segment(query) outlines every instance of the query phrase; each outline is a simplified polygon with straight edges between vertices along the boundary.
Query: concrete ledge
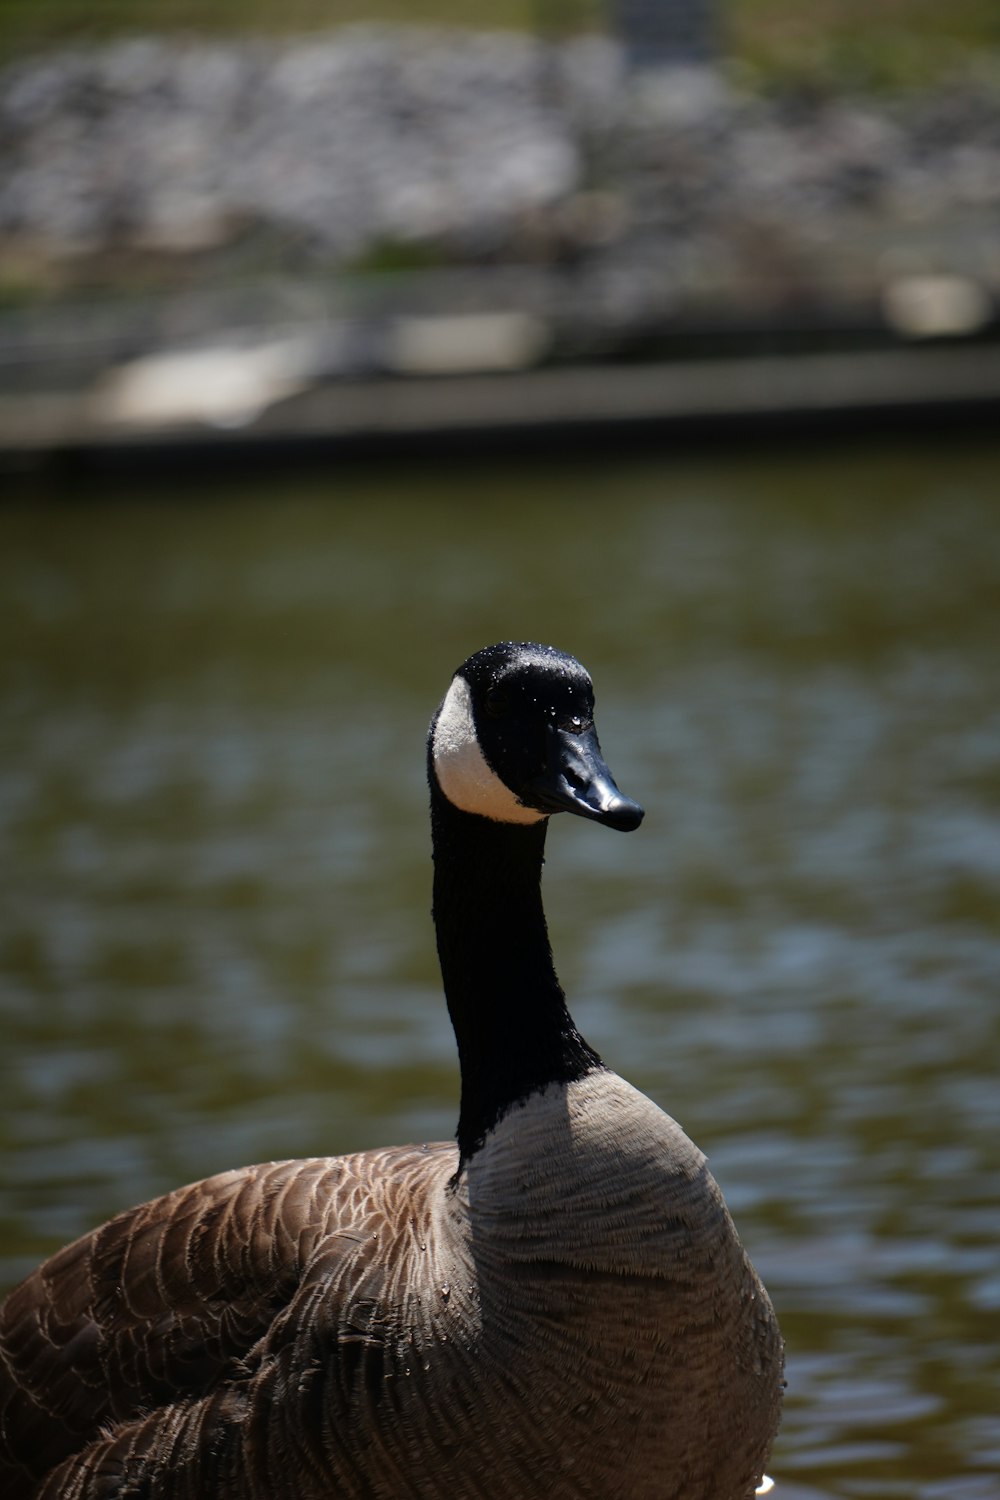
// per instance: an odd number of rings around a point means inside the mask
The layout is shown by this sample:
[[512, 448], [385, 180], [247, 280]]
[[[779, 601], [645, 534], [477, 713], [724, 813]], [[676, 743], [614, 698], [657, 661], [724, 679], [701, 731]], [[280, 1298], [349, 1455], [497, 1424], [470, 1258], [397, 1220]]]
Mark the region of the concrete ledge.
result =
[[320, 383], [274, 401], [245, 423], [227, 426], [189, 420], [114, 420], [95, 391], [61, 395], [10, 394], [0, 397], [0, 458], [17, 463], [68, 453], [80, 455], [192, 446], [221, 453], [300, 442], [386, 449], [416, 440], [433, 445], [479, 438], [542, 435], [572, 439], [628, 429], [667, 434], [706, 429], [720, 433], [732, 428], [878, 420], [880, 416], [911, 417], [915, 423], [958, 412], [1000, 428], [1000, 348], [992, 345], [935, 346], [860, 353], [832, 353], [626, 365], [547, 367], [514, 374], [432, 378], [342, 380]]

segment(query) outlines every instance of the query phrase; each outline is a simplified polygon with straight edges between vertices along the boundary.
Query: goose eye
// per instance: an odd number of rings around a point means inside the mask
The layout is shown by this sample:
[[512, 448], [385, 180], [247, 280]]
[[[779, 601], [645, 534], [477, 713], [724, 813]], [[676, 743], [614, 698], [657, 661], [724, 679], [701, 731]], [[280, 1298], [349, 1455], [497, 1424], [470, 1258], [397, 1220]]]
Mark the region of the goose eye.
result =
[[495, 687], [488, 690], [485, 699], [485, 705], [488, 713], [493, 717], [501, 717], [508, 711], [510, 704], [509, 694], [502, 688]]

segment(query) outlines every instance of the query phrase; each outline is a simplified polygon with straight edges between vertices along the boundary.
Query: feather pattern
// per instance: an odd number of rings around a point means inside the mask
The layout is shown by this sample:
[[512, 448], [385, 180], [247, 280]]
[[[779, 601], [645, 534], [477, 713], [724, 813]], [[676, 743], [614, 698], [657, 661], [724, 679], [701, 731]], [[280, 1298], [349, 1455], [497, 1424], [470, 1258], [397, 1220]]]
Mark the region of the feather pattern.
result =
[[278, 1163], [222, 1174], [125, 1213], [55, 1256], [7, 1300], [1, 1332], [5, 1371], [3, 1493], [13, 1500], [89, 1500], [96, 1496], [218, 1497], [440, 1496], [479, 1500], [498, 1495], [703, 1500], [751, 1495], [763, 1469], [777, 1412], [782, 1350], [772, 1315], [703, 1158], [673, 1120], [605, 1069], [576, 1084], [553, 1086], [508, 1114], [456, 1186], [457, 1152], [452, 1145], [398, 1148], [341, 1158]]

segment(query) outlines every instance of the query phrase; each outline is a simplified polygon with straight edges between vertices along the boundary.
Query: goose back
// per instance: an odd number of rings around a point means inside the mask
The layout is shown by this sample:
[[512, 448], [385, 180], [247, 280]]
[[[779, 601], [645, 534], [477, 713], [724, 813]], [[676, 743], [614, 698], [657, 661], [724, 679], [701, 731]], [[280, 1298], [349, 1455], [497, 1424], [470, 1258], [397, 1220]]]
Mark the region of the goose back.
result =
[[[52, 1257], [10, 1295], [0, 1312], [0, 1486], [7, 1500], [144, 1493], [167, 1496], [308, 1494], [309, 1446], [338, 1445], [326, 1429], [378, 1395], [386, 1370], [388, 1309], [402, 1324], [414, 1316], [413, 1299], [422, 1297], [421, 1269], [434, 1196], [430, 1183], [444, 1187], [458, 1165], [455, 1147], [446, 1144], [360, 1153], [342, 1158], [272, 1163], [219, 1174], [120, 1215]], [[270, 1446], [289, 1452], [286, 1466], [269, 1479], [260, 1466]], [[286, 1488], [301, 1464], [302, 1488]]]

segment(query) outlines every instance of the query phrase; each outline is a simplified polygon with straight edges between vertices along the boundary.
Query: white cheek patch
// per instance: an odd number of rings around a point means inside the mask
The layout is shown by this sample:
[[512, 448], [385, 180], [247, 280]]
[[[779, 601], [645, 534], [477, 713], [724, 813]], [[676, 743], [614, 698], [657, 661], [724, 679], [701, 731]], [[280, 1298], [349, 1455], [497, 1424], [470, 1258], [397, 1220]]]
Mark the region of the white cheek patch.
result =
[[450, 802], [461, 810], [503, 822], [529, 824], [543, 820], [547, 815], [522, 805], [489, 766], [478, 743], [473, 716], [470, 689], [464, 678], [456, 675], [444, 700], [435, 726], [432, 748], [432, 762], [441, 790]]

